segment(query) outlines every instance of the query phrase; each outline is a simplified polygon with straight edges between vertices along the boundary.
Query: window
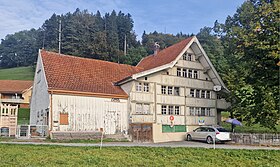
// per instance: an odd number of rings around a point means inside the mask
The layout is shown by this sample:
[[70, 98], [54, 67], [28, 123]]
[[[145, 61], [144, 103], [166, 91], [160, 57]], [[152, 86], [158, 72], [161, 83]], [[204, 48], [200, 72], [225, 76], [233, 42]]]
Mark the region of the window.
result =
[[183, 77], [187, 77], [187, 69], [183, 69], [182, 74]]
[[179, 106], [175, 106], [175, 115], [180, 115], [180, 107]]
[[167, 113], [167, 106], [166, 105], [162, 105], [161, 107], [162, 115], [166, 115]]
[[199, 98], [200, 98], [200, 90], [197, 89], [196, 92], [196, 96], [194, 97]]
[[138, 114], [142, 114], [142, 104], [137, 103], [136, 105], [136, 109], [135, 113]]
[[137, 92], [141, 92], [142, 90], [142, 83], [139, 83], [139, 81], [136, 85], [136, 90]]
[[150, 114], [150, 105], [148, 104], [143, 104], [143, 114]]
[[192, 61], [192, 54], [188, 54], [187, 56], [187, 60], [190, 61]]
[[210, 108], [206, 108], [206, 116], [211, 116], [211, 113]]
[[193, 71], [189, 69], [188, 72], [188, 76], [189, 78], [193, 78], [192, 72]]
[[162, 94], [166, 94], [166, 86], [161, 86], [161, 90]]
[[190, 114], [191, 116], [195, 116], [195, 112], [194, 107], [190, 107], [189, 110], [190, 110]]
[[181, 76], [181, 68], [177, 68], [177, 76]]
[[172, 89], [173, 91], [173, 87], [169, 86], [168, 87], [168, 93], [169, 95], [173, 94], [172, 91], [173, 93]]
[[196, 116], [200, 116], [200, 108], [197, 108], [196, 106], [195, 110], [195, 114]]
[[174, 87], [174, 94], [175, 96], [179, 96], [180, 95], [180, 91], [179, 87]]
[[205, 109], [206, 108], [201, 108], [201, 116], [206, 116]]
[[194, 89], [191, 89], [190, 91], [190, 95], [191, 97], [195, 97], [194, 94]]
[[148, 83], [144, 83], [144, 92], [149, 92], [149, 84]]
[[150, 114], [150, 105], [149, 104], [145, 104], [144, 102], [144, 104], [140, 103], [136, 103], [136, 109], [135, 113], [138, 114]]
[[193, 73], [193, 78], [197, 79], [198, 77], [198, 71], [194, 70]]
[[183, 55], [183, 60], [187, 60], [187, 55], [189, 54], [185, 53]]
[[210, 97], [210, 91], [206, 91], [206, 98], [209, 99], [210, 99], [211, 95]]
[[174, 106], [168, 106], [168, 113], [169, 115], [173, 115]]
[[206, 98], [206, 93], [205, 95], [206, 91], [205, 90], [201, 90], [201, 98]]

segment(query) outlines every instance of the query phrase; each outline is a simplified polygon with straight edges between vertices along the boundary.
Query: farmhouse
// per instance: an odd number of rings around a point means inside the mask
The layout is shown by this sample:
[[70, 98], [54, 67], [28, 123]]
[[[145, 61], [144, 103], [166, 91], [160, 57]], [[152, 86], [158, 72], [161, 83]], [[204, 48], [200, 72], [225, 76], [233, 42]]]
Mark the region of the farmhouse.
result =
[[186, 132], [192, 130], [200, 125], [215, 125], [220, 123], [220, 112], [230, 106], [225, 100], [218, 97], [221, 92], [227, 93], [228, 91], [200, 44], [197, 38], [193, 36], [160, 51], [156, 46], [154, 54], [144, 58], [137, 66], [131, 66], [98, 60], [82, 58], [71, 56], [40, 50], [39, 53], [32, 94], [30, 122], [33, 125], [48, 125], [51, 137], [57, 132], [78, 132], [93, 133], [102, 131], [106, 134], [128, 134], [131, 139], [135, 141], [150, 141], [154, 142], [173, 141], [183, 140]]
[[32, 81], [10, 80], [0, 80], [0, 133], [1, 135], [5, 135], [14, 136], [16, 132], [17, 120], [18, 109], [19, 107], [24, 108], [29, 108], [29, 103], [31, 95], [32, 87]]

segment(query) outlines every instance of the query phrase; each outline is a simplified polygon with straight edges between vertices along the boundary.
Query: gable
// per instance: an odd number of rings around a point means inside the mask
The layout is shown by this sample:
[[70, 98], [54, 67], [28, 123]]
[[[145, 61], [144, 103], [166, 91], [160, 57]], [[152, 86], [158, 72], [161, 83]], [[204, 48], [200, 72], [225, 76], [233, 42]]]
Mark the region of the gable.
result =
[[[207, 55], [200, 44], [197, 38], [195, 36], [186, 39], [165, 49], [161, 51], [156, 55], [152, 55], [145, 58], [140, 62], [137, 66], [144, 68], [144, 71], [141, 72], [133, 75], [131, 79], [136, 79], [140, 77], [142, 77], [146, 75], [149, 75], [158, 71], [169, 69], [175, 66], [182, 57], [187, 51], [193, 52], [195, 60], [199, 61], [203, 67], [203, 71], [208, 75], [215, 85], [218, 85], [222, 87], [224, 91], [228, 92], [228, 90], [217, 72], [211, 62]], [[146, 63], [149, 65], [144, 65]]]
[[131, 66], [127, 65], [98, 60], [77, 57], [60, 54], [43, 50], [41, 50], [40, 54], [42, 58], [44, 69], [48, 85], [49, 91], [58, 91], [58, 90], [66, 92], [70, 94], [77, 92], [86, 92], [98, 94], [104, 94], [115, 95], [128, 96], [119, 86], [115, 86], [114, 82], [141, 71], [141, 68]]

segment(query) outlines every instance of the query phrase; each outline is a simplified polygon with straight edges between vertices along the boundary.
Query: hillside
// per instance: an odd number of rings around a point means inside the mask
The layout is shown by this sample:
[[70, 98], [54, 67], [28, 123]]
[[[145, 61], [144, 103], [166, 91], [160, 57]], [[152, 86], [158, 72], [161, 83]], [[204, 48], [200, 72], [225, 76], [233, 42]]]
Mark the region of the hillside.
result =
[[34, 72], [32, 67], [30, 66], [26, 67], [20, 67], [4, 69], [0, 69], [0, 80], [33, 80], [34, 76]]

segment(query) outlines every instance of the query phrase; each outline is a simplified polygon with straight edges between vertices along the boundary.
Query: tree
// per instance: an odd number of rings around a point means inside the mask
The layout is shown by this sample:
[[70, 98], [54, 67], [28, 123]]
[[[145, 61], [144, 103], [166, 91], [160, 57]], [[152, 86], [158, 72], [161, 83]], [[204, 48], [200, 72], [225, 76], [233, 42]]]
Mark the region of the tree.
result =
[[245, 1], [232, 17], [230, 16], [227, 18], [225, 24], [221, 24], [215, 23], [215, 29], [220, 36], [225, 47], [225, 53], [231, 65], [228, 71], [229, 76], [225, 78], [228, 85], [232, 92], [231, 97], [233, 104], [234, 104], [232, 110], [235, 115], [239, 116], [245, 120], [250, 124], [255, 123], [259, 123], [264, 126], [274, 128], [277, 123], [280, 119], [279, 104], [279, 67], [276, 65], [279, 60], [279, 49], [280, 51], [279, 30], [280, 20], [279, 18], [280, 2], [271, 0], [251, 0], [249, 1]]

